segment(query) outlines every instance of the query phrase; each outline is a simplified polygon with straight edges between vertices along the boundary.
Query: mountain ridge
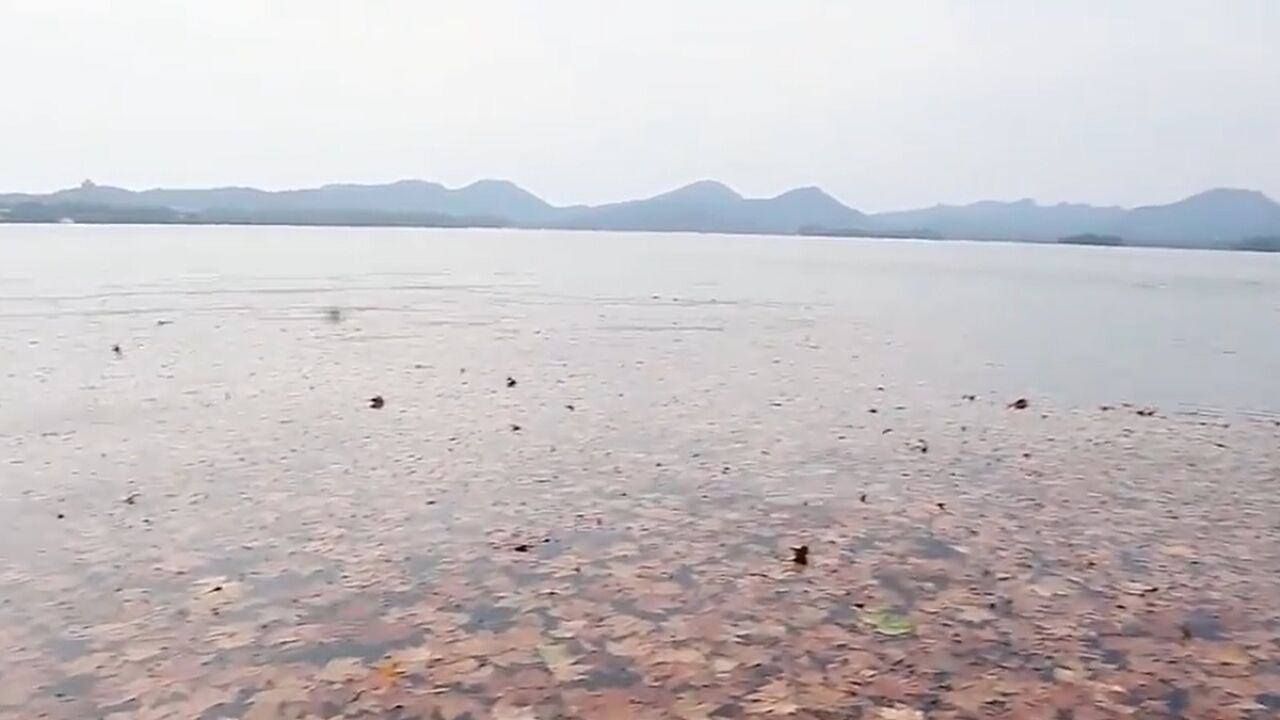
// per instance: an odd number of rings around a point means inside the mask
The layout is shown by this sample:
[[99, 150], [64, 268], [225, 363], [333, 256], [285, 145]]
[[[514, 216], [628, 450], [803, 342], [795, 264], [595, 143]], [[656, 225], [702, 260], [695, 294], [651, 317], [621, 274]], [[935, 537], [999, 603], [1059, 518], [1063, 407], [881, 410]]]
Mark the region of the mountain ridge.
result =
[[1052, 242], [1089, 235], [1123, 238], [1126, 244], [1216, 248], [1280, 236], [1280, 205], [1260, 191], [1234, 188], [1214, 188], [1168, 204], [1129, 208], [1062, 202], [1045, 206], [1027, 198], [1010, 202], [986, 200], [964, 205], [941, 204], [919, 209], [868, 214], [847, 205], [815, 185], [796, 188], [771, 197], [750, 198], [717, 180], [701, 180], [651, 197], [600, 205], [554, 206], [508, 179], [483, 179], [454, 189], [428, 180], [407, 179], [381, 184], [335, 183], [309, 188], [270, 191], [244, 186], [209, 188], [156, 188], [137, 191], [89, 182], [47, 194], [0, 194], [0, 221], [41, 221], [55, 215], [56, 208], [110, 208], [113, 212], [93, 217], [127, 217], [130, 208], [150, 219], [160, 209], [172, 211], [172, 221], [287, 222], [291, 219], [338, 225], [345, 214], [359, 218], [359, 224], [431, 222], [435, 218], [451, 227], [470, 224], [527, 228], [868, 236], [921, 237]]

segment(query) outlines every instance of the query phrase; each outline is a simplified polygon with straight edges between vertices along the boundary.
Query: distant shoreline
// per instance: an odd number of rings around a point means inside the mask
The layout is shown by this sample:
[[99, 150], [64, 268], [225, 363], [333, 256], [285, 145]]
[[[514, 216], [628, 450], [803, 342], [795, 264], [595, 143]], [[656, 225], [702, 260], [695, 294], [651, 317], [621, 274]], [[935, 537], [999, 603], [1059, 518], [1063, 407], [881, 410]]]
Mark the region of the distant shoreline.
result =
[[273, 192], [249, 187], [133, 190], [86, 181], [79, 186], [45, 194], [0, 193], [0, 223], [154, 224], [339, 227], [503, 228], [885, 238], [962, 239], [1090, 245], [1176, 247], [1215, 249], [1280, 251], [1280, 204], [1256, 190], [1222, 188], [1209, 190], [1169, 204], [1131, 208], [1064, 203], [1042, 205], [1030, 199], [933, 206], [893, 212], [863, 213], [816, 187], [800, 187], [772, 197], [746, 197], [723, 183], [705, 179], [656, 196], [600, 205], [556, 206], [507, 180], [484, 180], [456, 189], [425, 180], [404, 180], [381, 185], [337, 184]]
[[1059, 240], [1021, 240], [1004, 238], [956, 237], [923, 237], [906, 234], [876, 234], [864, 231], [830, 232], [800, 231], [789, 233], [757, 231], [662, 229], [611, 229], [568, 227], [542, 227], [494, 224], [462, 224], [358, 223], [275, 221], [200, 221], [184, 220], [162, 221], [9, 221], [0, 216], [0, 229], [11, 227], [161, 227], [188, 228], [213, 227], [235, 228], [346, 229], [428, 230], [496, 230], [530, 232], [559, 232], [631, 235], [640, 234], [769, 237], [783, 239], [810, 239], [925, 242], [930, 243], [994, 244], [1054, 247], [1088, 247], [1097, 248], [1178, 250], [1269, 254], [1280, 253], [1280, 243], [1273, 247], [1244, 245], [1220, 247], [1146, 243], [1138, 244], [1074, 241], [1073, 237]]

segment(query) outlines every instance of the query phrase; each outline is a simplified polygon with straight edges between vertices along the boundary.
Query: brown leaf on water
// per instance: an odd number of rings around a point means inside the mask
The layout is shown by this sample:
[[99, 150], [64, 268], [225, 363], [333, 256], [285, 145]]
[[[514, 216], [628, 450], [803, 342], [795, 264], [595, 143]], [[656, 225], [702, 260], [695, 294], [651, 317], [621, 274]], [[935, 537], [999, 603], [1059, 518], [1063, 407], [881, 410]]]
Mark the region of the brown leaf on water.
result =
[[741, 665], [740, 661], [732, 658], [724, 657], [718, 657], [713, 659], [711, 664], [712, 668], [716, 673], [723, 674], [730, 673]]
[[254, 643], [258, 636], [257, 628], [252, 625], [240, 625], [213, 629], [206, 637], [206, 640], [214, 647], [220, 650], [232, 650], [247, 647]]
[[374, 677], [379, 684], [384, 687], [389, 687], [396, 684], [406, 673], [404, 666], [398, 661], [389, 659], [384, 661], [377, 666], [374, 671]]
[[539, 715], [533, 707], [516, 704], [503, 697], [493, 707], [490, 712], [490, 717], [494, 720], [539, 720]]
[[783, 680], [776, 680], [769, 683], [755, 692], [747, 696], [747, 701], [746, 709], [749, 714], [777, 716], [787, 716], [796, 714], [801, 708], [794, 702], [794, 693], [789, 685]]
[[461, 720], [465, 718], [483, 718], [487, 716], [482, 705], [472, 697], [460, 692], [446, 691], [447, 692], [434, 693], [413, 702], [411, 707], [417, 713], [414, 717], [432, 718], [438, 715], [445, 720]]
[[1253, 661], [1251, 655], [1239, 645], [1228, 643], [1210, 643], [1200, 648], [1198, 654], [1203, 657], [1220, 664], [1231, 666], [1249, 666]]
[[547, 668], [560, 683], [568, 683], [578, 679], [584, 675], [583, 669], [567, 649], [563, 645], [545, 644], [538, 647], [538, 652]]
[[302, 680], [288, 679], [253, 696], [248, 712], [243, 716], [244, 720], [277, 720], [284, 718], [303, 717], [300, 711], [285, 709], [305, 702], [310, 690]]
[[717, 709], [717, 705], [700, 700], [696, 694], [691, 693], [676, 699], [671, 708], [672, 715], [681, 720], [712, 720], [712, 715]]
[[875, 717], [881, 720], [924, 720], [925, 716], [922, 711], [914, 709], [902, 707], [883, 707], [877, 709]]
[[608, 652], [619, 657], [640, 657], [650, 654], [653, 649], [653, 642], [647, 639], [636, 637], [629, 637], [619, 640], [606, 642], [605, 648]]
[[809, 551], [810, 549], [808, 545], [800, 545], [792, 548], [792, 560], [795, 565], [809, 565]]
[[635, 601], [634, 606], [641, 611], [656, 614], [665, 613], [681, 606], [683, 600], [668, 596], [646, 595]]
[[473, 678], [479, 677], [484, 674], [485, 665], [475, 658], [465, 658], [433, 665], [429, 670], [432, 680], [444, 685], [466, 682]]
[[358, 658], [350, 657], [332, 659], [314, 676], [318, 679], [326, 682], [345, 683], [363, 677], [368, 673], [368, 669]]
[[1134, 596], [1143, 597], [1159, 592], [1160, 588], [1146, 583], [1130, 581], [1120, 584], [1119, 589], [1126, 594]]
[[706, 664], [706, 658], [703, 653], [693, 648], [669, 648], [661, 650], [653, 655], [653, 661], [657, 663], [681, 663], [701, 665]]
[[947, 703], [978, 718], [985, 715], [984, 706], [989, 702], [1000, 699], [1000, 694], [996, 692], [994, 681], [985, 678], [946, 693], [944, 697]]

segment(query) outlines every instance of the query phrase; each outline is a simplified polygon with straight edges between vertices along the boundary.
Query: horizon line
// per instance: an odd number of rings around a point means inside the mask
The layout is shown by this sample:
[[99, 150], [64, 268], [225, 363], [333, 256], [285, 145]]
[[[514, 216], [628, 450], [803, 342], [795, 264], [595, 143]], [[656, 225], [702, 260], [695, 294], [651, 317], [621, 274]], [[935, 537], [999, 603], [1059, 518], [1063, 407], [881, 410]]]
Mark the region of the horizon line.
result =
[[702, 185], [715, 185], [729, 190], [743, 200], [773, 200], [798, 191], [817, 190], [849, 208], [871, 216], [938, 208], [962, 208], [989, 203], [1012, 205], [1029, 202], [1039, 207], [1050, 208], [1067, 206], [1129, 210], [1163, 206], [1214, 192], [1236, 192], [1256, 194], [1275, 202], [1265, 191], [1241, 186], [1219, 185], [1163, 202], [1138, 205], [1104, 204], [1064, 200], [1044, 202], [1029, 196], [1009, 200], [988, 198], [960, 204], [937, 202], [887, 210], [865, 210], [833, 194], [818, 184], [799, 185], [772, 195], [747, 196], [727, 182], [711, 178], [697, 179], [658, 193], [605, 202], [556, 204], [514, 180], [503, 177], [484, 177], [465, 183], [454, 185], [418, 177], [403, 177], [385, 181], [333, 181], [314, 184], [272, 188], [241, 184], [133, 187], [98, 182], [88, 177], [80, 183], [45, 192], [0, 190], [0, 197], [7, 195], [45, 196], [90, 187], [113, 189], [136, 193], [175, 191], [186, 192], [241, 190], [273, 194], [311, 191], [342, 187], [376, 188], [408, 184], [432, 185], [449, 192], [461, 192], [485, 184], [505, 184], [520, 190], [557, 209], [604, 206], [652, 199]]

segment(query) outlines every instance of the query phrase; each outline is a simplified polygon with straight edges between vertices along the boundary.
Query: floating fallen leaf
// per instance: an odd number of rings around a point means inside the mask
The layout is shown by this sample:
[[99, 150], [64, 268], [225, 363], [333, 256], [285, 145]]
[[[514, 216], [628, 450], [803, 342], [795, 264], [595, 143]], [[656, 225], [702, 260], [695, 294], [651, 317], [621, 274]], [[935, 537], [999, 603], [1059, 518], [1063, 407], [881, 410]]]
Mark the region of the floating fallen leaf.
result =
[[539, 720], [539, 716], [534, 708], [530, 707], [513, 704], [506, 699], [502, 699], [495, 705], [491, 711], [490, 717], [494, 720]]
[[809, 545], [800, 545], [792, 548], [793, 558], [793, 562], [798, 565], [808, 565], [809, 559]]
[[257, 634], [252, 626], [239, 626], [218, 629], [209, 633], [207, 639], [213, 646], [221, 650], [230, 650], [249, 646], [256, 640]]
[[1212, 643], [1203, 649], [1202, 656], [1220, 664], [1235, 666], [1251, 665], [1252, 659], [1248, 652], [1236, 644]]
[[769, 683], [748, 697], [749, 702], [747, 709], [749, 714], [758, 714], [780, 716], [792, 715], [799, 711], [799, 707], [794, 701], [794, 693], [788, 684], [782, 680], [776, 680]]
[[718, 673], [728, 673], [739, 667], [741, 663], [737, 660], [725, 657], [717, 657], [712, 662], [712, 668]]
[[1135, 596], [1146, 596], [1159, 591], [1159, 587], [1150, 585], [1145, 583], [1135, 582], [1128, 582], [1120, 586], [1121, 591], [1127, 594]]
[[1197, 553], [1195, 549], [1186, 545], [1165, 545], [1160, 548], [1161, 552], [1172, 557], [1183, 558], [1192, 558], [1196, 557]]
[[1081, 676], [1080, 672], [1069, 668], [1059, 667], [1055, 667], [1052, 673], [1053, 679], [1057, 682], [1067, 684], [1072, 684], [1077, 683], [1081, 680]]
[[564, 683], [571, 682], [582, 676], [582, 670], [564, 646], [551, 644], [543, 644], [538, 647], [538, 652], [547, 668], [558, 681]]
[[888, 610], [879, 610], [866, 613], [863, 617], [865, 622], [871, 626], [877, 633], [890, 637], [900, 637], [912, 634], [915, 630], [913, 622], [907, 616]]
[[654, 655], [654, 661], [662, 663], [681, 663], [703, 665], [706, 661], [705, 655], [697, 650], [692, 648], [671, 648], [658, 653]]
[[343, 657], [331, 660], [315, 675], [317, 679], [329, 682], [340, 683], [358, 679], [366, 674], [367, 670], [363, 663], [357, 658], [351, 657]]
[[957, 614], [957, 618], [962, 621], [975, 624], [983, 624], [995, 620], [996, 616], [987, 608], [972, 606], [964, 606]]
[[671, 711], [673, 715], [681, 720], [711, 720], [713, 712], [717, 709], [716, 705], [698, 699], [695, 693], [675, 699]]
[[373, 397], [369, 400], [369, 404], [370, 408], [375, 409], [382, 409], [385, 405], [385, 400], [382, 396], [378, 395]]
[[402, 677], [407, 673], [399, 661], [388, 659], [379, 664], [375, 670], [374, 674], [379, 683], [386, 687], [393, 685]]

